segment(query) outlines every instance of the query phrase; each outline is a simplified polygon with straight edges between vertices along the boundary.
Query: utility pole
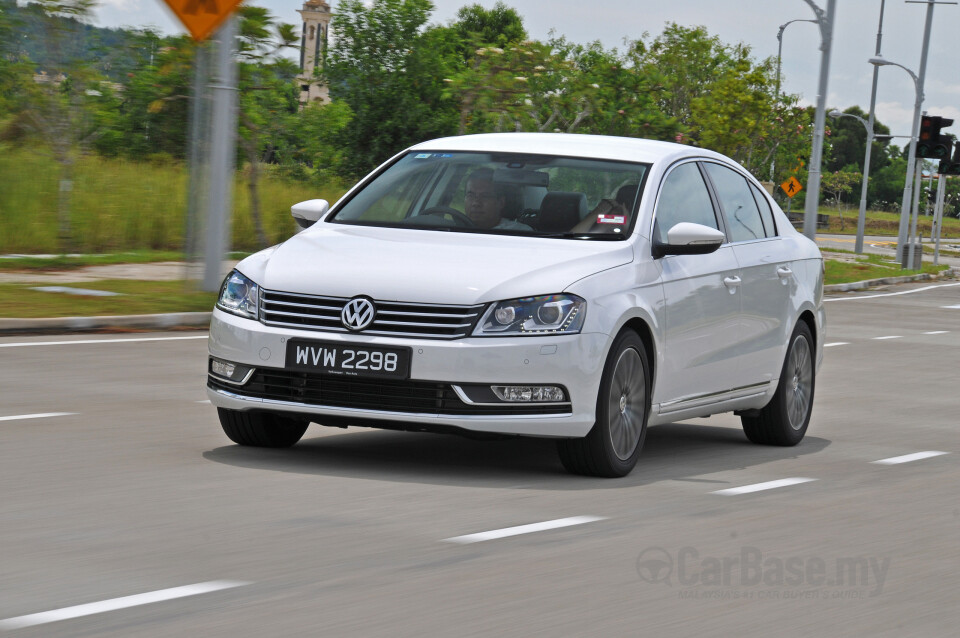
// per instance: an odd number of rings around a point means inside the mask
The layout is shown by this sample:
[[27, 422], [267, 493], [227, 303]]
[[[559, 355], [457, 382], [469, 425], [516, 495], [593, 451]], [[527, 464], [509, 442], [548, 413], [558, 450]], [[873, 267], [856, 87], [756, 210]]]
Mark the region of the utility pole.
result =
[[236, 147], [237, 114], [237, 67], [234, 57], [238, 27], [236, 16], [230, 16], [217, 31], [217, 41], [215, 57], [215, 74], [209, 87], [213, 93], [209, 184], [207, 208], [205, 252], [205, 266], [201, 288], [206, 291], [218, 291], [223, 278], [222, 265], [228, 243], [230, 215], [232, 204], [233, 178]]
[[[862, 254], [864, 241], [865, 227], [865, 217], [867, 201], [870, 167], [875, 128], [875, 111], [878, 82], [879, 66], [874, 66], [873, 71], [871, 95], [867, 127], [866, 147], [861, 192], [861, 196], [857, 227], [857, 232], [855, 244], [855, 253]], [[882, 27], [884, 14], [885, 0], [881, 0], [880, 14], [876, 42], [875, 56], [881, 56]]]
[[941, 234], [941, 228], [945, 198], [946, 180], [945, 175], [940, 174], [938, 180], [938, 184], [935, 207], [934, 208], [934, 222], [935, 244], [933, 265], [938, 265], [939, 261], [940, 240]]
[[805, 0], [817, 17], [817, 23], [821, 32], [821, 60], [816, 111], [806, 197], [805, 201], [804, 234], [810, 239], [815, 241], [821, 177], [822, 149], [823, 145], [826, 109], [826, 102], [829, 74], [829, 69], [836, 0], [827, 0], [827, 8], [825, 12], [811, 0]]
[[903, 263], [903, 247], [907, 239], [907, 232], [912, 209], [914, 175], [913, 173], [916, 157], [916, 145], [919, 133], [922, 104], [924, 97], [924, 84], [933, 16], [934, 4], [957, 4], [957, 2], [945, 2], [938, 0], [906, 0], [907, 3], [926, 4], [927, 6], [919, 72], [916, 78], [916, 99], [911, 141], [908, 156], [908, 160], [898, 233], [897, 252], [897, 260]]

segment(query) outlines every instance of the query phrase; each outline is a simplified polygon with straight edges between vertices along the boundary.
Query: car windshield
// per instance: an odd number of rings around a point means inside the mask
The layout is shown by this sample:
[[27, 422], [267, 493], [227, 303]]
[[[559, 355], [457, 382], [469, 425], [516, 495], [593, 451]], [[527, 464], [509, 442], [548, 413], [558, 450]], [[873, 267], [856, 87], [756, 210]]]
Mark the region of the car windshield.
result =
[[409, 152], [374, 178], [340, 207], [329, 221], [339, 223], [481, 233], [514, 234], [571, 239], [625, 239], [632, 229], [645, 175], [649, 167], [645, 164], [553, 156], [467, 152], [431, 152]]

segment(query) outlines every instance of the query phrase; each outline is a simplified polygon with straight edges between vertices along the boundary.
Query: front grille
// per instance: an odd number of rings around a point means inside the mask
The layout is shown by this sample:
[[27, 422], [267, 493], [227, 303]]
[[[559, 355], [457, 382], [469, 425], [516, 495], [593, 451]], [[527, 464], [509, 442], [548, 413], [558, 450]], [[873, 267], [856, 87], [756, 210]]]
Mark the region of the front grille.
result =
[[[372, 324], [359, 334], [398, 336], [440, 339], [454, 339], [464, 337], [470, 334], [483, 308], [483, 304], [469, 306], [380, 301], [374, 301], [376, 308], [376, 316]], [[309, 295], [276, 291], [262, 290], [260, 301], [261, 316], [266, 325], [330, 332], [348, 332], [341, 322], [341, 313], [344, 306], [351, 299], [345, 298]]]
[[443, 415], [546, 415], [571, 413], [571, 405], [470, 405], [461, 401], [449, 384], [428, 381], [368, 379], [345, 377], [337, 375], [316, 374], [274, 369], [258, 369], [244, 386], [239, 387], [225, 383], [212, 375], [208, 376], [208, 387], [247, 397], [298, 403], [305, 405], [416, 414]]

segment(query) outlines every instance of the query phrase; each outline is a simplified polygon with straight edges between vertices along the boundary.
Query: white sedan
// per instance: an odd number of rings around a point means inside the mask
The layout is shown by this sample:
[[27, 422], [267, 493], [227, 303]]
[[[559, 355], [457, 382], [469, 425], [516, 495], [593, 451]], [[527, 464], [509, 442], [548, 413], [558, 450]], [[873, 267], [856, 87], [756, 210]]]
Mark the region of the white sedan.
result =
[[796, 232], [776, 203], [748, 172], [725, 156], [703, 149], [649, 140], [577, 135], [512, 133], [445, 138], [419, 144], [388, 160], [331, 207], [322, 199], [293, 205], [292, 214], [303, 230], [285, 242], [244, 259], [225, 279], [211, 322], [207, 390], [227, 437], [241, 445], [280, 447], [296, 444], [310, 424], [555, 437], [563, 465], [572, 472], [611, 477], [627, 475], [636, 464], [648, 426], [725, 412], [737, 413], [751, 442], [795, 446], [807, 431], [824, 344], [823, 261], [816, 244]]

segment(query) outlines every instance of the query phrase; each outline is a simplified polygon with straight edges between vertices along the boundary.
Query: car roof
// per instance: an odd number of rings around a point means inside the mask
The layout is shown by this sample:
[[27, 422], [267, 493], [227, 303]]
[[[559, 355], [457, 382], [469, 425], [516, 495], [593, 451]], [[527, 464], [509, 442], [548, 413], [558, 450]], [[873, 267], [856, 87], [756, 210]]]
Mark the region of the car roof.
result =
[[411, 147], [410, 151], [454, 151], [509, 152], [590, 158], [649, 163], [671, 162], [687, 157], [713, 158], [730, 162], [729, 158], [709, 150], [675, 143], [638, 138], [556, 133], [491, 133], [442, 138], [421, 143]]

